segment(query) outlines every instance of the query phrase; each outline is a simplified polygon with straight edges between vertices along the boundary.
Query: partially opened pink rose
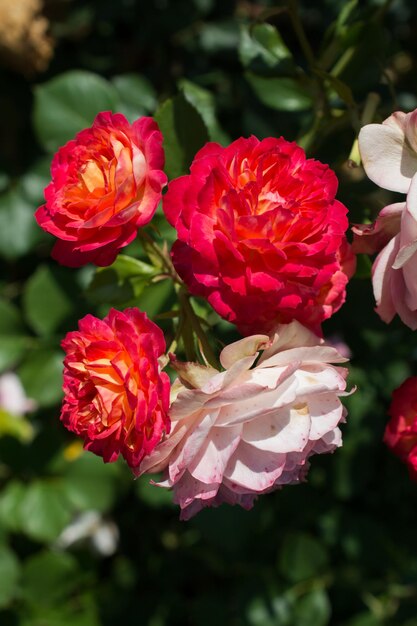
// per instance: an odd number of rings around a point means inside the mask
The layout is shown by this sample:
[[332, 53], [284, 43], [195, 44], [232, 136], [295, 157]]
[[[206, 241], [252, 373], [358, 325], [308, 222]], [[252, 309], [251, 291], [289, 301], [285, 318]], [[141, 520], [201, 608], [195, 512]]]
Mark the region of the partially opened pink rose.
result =
[[368, 254], [379, 253], [372, 267], [372, 278], [377, 312], [383, 321], [389, 323], [397, 313], [404, 323], [412, 329], [417, 329], [417, 176], [417, 110], [411, 113], [396, 112], [381, 124], [371, 124], [362, 128], [359, 137], [359, 145], [364, 168], [370, 179], [383, 188], [408, 194], [405, 202], [400, 202], [384, 207], [372, 225], [355, 225], [353, 229], [355, 236], [353, 248], [355, 252]]
[[338, 425], [346, 414], [339, 398], [345, 392], [347, 369], [329, 364], [347, 361], [334, 348], [329, 346], [297, 322], [279, 327], [272, 339], [265, 335], [250, 336], [224, 348], [220, 357], [224, 372], [190, 363], [173, 362], [179, 374], [175, 398], [171, 406], [172, 432], [141, 464], [138, 473], [165, 471], [164, 480], [158, 485], [174, 489], [174, 500], [181, 506], [183, 519], [188, 519], [204, 507], [215, 506], [225, 502], [249, 509], [258, 495], [304, 479], [309, 467], [308, 458], [314, 454], [331, 452], [341, 445], [341, 435]]

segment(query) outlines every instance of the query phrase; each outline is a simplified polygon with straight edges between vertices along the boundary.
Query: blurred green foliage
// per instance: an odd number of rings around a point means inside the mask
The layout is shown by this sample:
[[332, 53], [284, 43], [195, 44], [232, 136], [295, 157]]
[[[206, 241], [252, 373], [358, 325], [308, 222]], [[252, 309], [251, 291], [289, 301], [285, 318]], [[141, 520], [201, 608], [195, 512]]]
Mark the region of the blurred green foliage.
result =
[[[123, 463], [104, 465], [100, 459], [85, 453], [59, 423], [62, 359], [60, 340], [88, 312], [102, 315], [112, 306], [138, 305], [162, 324], [170, 341], [169, 311], [173, 301], [170, 282], [152, 283], [152, 271], [136, 241], [127, 249], [138, 261], [121, 256], [111, 268], [73, 270], [57, 266], [49, 257], [52, 240], [37, 227], [32, 215], [42, 200], [52, 153], [103, 110], [122, 111], [131, 121], [142, 114], [155, 115], [164, 133], [168, 176], [185, 174], [193, 155], [208, 139], [225, 143], [242, 135], [285, 136], [336, 169], [340, 179], [339, 197], [349, 208], [352, 223], [370, 219], [393, 195], [375, 188], [348, 160], [361, 123], [383, 119], [394, 110], [416, 108], [417, 8], [413, 0], [319, 0], [315, 2], [288, 0], [151, 0], [147, 3], [131, 0], [49, 0], [45, 9], [56, 44], [54, 59], [45, 75], [24, 77], [2, 66], [0, 171], [0, 372], [16, 369], [29, 396], [37, 402], [37, 412], [17, 425], [10, 416], [0, 414], [0, 626], [201, 626], [217, 624], [236, 626], [417, 626], [417, 487], [409, 482], [405, 469], [381, 444], [391, 392], [409, 373], [417, 373], [417, 336], [397, 322], [387, 327], [374, 314], [368, 259], [361, 259], [357, 275], [349, 286], [347, 304], [325, 327], [326, 336], [337, 335], [348, 344], [353, 354], [350, 384], [359, 388], [346, 402], [349, 409], [343, 448], [332, 457], [314, 458], [308, 483], [262, 497], [251, 513], [227, 506], [202, 512], [188, 523], [180, 523], [169, 493], [148, 485], [147, 477], [134, 481]], [[65, 528], [93, 510], [100, 520], [74, 541], [63, 542]], [[155, 222], [162, 238], [172, 241], [173, 232], [159, 214]], [[234, 337], [231, 327], [219, 321], [215, 333], [226, 341]], [[113, 546], [107, 553], [97, 539], [112, 528]], [[219, 319], [198, 301], [195, 310], [215, 323]]]

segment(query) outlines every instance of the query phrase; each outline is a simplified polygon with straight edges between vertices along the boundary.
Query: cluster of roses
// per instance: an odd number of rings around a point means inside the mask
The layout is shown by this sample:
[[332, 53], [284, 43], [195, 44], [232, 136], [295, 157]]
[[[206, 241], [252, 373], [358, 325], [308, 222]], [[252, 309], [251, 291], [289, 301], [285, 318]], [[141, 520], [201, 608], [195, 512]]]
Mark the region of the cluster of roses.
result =
[[[311, 455], [333, 451], [342, 441], [338, 426], [346, 414], [339, 398], [345, 394], [347, 370], [337, 364], [347, 360], [322, 339], [321, 325], [344, 303], [346, 285], [355, 268], [355, 257], [346, 239], [347, 209], [335, 197], [339, 182], [328, 166], [307, 157], [300, 147], [281, 138], [239, 139], [226, 147], [210, 142], [196, 154], [188, 175], [172, 180], [163, 199], [163, 212], [178, 234], [170, 255], [175, 271], [170, 274], [188, 303], [189, 295], [204, 297], [218, 314], [235, 325], [244, 338], [223, 348], [217, 368], [213, 362], [181, 362], [172, 354], [166, 355], [165, 338], [160, 328], [135, 307], [122, 312], [112, 309], [102, 321], [88, 314], [64, 340], [64, 399], [61, 418], [66, 427], [82, 437], [86, 448], [113, 462], [121, 453], [135, 474], [164, 472], [159, 486], [172, 488], [185, 520], [202, 508], [226, 502], [250, 508], [258, 495], [304, 479]], [[103, 267], [114, 262], [119, 250], [131, 242], [154, 215], [166, 184], [161, 133], [153, 119], [144, 117], [130, 125], [122, 114], [100, 113], [92, 125], [58, 151], [51, 165], [52, 181], [45, 191], [46, 203], [35, 213], [39, 224], [58, 239], [51, 255], [61, 263], [75, 268], [90, 262]], [[385, 187], [408, 192], [407, 202], [385, 208], [374, 226], [355, 227], [358, 250], [374, 251], [386, 245], [375, 263], [374, 284], [380, 315], [388, 322], [396, 308], [407, 324], [417, 323], [417, 282], [406, 268], [416, 250], [417, 226], [411, 205], [417, 186], [410, 181], [417, 169], [417, 161], [410, 135], [414, 117], [396, 115], [387, 124], [364, 127], [361, 138], [365, 166], [371, 179], [379, 181], [386, 160]], [[384, 131], [383, 140], [393, 139], [393, 156], [384, 155], [374, 126]], [[168, 361], [178, 376], [172, 385], [163, 369]], [[401, 153], [396, 174], [390, 161]]]
[[[397, 313], [405, 325], [413, 330], [417, 329], [417, 120], [417, 110], [407, 114], [397, 111], [381, 124], [370, 124], [361, 129], [359, 136], [359, 145], [364, 168], [369, 178], [383, 189], [406, 194], [406, 200], [389, 205], [381, 210], [375, 222], [369, 225], [356, 225], [353, 229], [355, 234], [354, 247], [356, 252], [371, 254], [378, 253], [372, 269], [372, 278], [377, 312], [383, 321], [390, 323]], [[417, 481], [417, 376], [408, 379], [394, 392], [390, 409], [391, 419], [385, 431], [385, 442], [408, 465], [411, 477]]]

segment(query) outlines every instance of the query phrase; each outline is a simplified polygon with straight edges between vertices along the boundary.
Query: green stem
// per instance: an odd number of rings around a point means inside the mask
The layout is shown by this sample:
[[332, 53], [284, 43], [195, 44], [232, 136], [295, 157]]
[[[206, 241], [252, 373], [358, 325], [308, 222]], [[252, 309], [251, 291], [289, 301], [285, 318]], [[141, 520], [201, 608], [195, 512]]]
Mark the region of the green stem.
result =
[[173, 281], [175, 283], [182, 285], [182, 282], [176, 271], [168, 254], [162, 250], [149, 234], [143, 230], [140, 230], [138, 235], [141, 239], [143, 244], [144, 249], [149, 246], [155, 254], [160, 260], [162, 264], [162, 266], [166, 273]]
[[198, 318], [193, 309], [189, 299], [189, 295], [183, 288], [179, 293], [179, 297], [181, 308], [184, 313], [185, 323], [189, 322], [192, 329], [200, 342], [203, 355], [207, 362], [214, 368], [219, 369], [219, 365], [214, 353], [210, 345], [205, 332], [202, 327]]
[[374, 118], [376, 110], [380, 101], [380, 95], [374, 92], [370, 92], [367, 97], [363, 110], [361, 118], [361, 127], [372, 122]]
[[306, 35], [299, 13], [298, 4], [297, 0], [289, 0], [288, 6], [290, 19], [295, 33], [309, 68], [311, 76], [317, 87], [317, 96], [315, 110], [315, 118], [311, 130], [306, 134], [305, 138], [306, 146], [308, 147], [313, 144], [316, 136], [320, 131], [322, 124], [323, 118], [330, 118], [330, 113], [324, 81], [317, 71], [320, 69], [312, 48]]
[[299, 42], [304, 55], [310, 68], [310, 69], [314, 69], [317, 64], [312, 48], [307, 38], [299, 15], [298, 6], [297, 0], [289, 0], [289, 12], [292, 23], [294, 30]]
[[352, 46], [345, 51], [338, 61], [334, 66], [330, 73], [332, 76], [337, 77], [340, 75], [350, 62], [356, 52], [356, 48]]

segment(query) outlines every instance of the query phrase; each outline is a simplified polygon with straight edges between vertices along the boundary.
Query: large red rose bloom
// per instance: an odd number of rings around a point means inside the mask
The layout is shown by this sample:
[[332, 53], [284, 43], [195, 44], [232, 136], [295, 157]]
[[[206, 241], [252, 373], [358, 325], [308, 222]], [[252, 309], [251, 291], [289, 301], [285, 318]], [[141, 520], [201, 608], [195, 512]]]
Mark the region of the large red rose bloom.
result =
[[397, 389], [393, 392], [391, 405], [389, 410], [389, 414], [391, 418], [386, 428], [384, 436], [384, 441], [393, 452], [403, 461], [407, 464], [410, 476], [413, 480], [417, 481], [417, 377], [410, 377]]
[[38, 209], [35, 215], [38, 224], [46, 231], [58, 238], [51, 255], [64, 266], [77, 267], [90, 262], [100, 266], [110, 265], [116, 257], [119, 250], [135, 238], [138, 228], [143, 226], [151, 220], [161, 198], [162, 188], [166, 183], [166, 176], [162, 170], [164, 163], [164, 154], [162, 146], [162, 135], [152, 118], [144, 117], [130, 125], [124, 115], [106, 112], [98, 114], [92, 126], [78, 133], [74, 139], [58, 150], [52, 162], [51, 169], [52, 180], [45, 190], [45, 204]]
[[172, 181], [164, 200], [164, 211], [169, 222], [177, 229], [178, 238], [172, 249], [173, 264], [192, 294], [204, 297], [220, 315], [236, 325], [243, 334], [267, 332], [278, 323], [286, 323], [295, 319], [319, 333], [321, 323], [339, 309], [344, 301], [346, 284], [354, 269], [354, 258], [345, 236], [348, 225], [346, 207], [335, 199], [338, 183], [336, 176], [328, 166], [312, 159], [307, 159], [303, 150], [295, 144], [282, 139], [270, 138], [261, 141], [253, 137], [239, 139], [226, 148], [211, 142], [197, 153], [188, 175]]
[[163, 332], [138, 309], [132, 308], [121, 312], [112, 309], [103, 321], [89, 314], [79, 321], [79, 330], [68, 334], [61, 344], [66, 353], [64, 361], [64, 397], [61, 419], [66, 427], [82, 437], [85, 442], [84, 447], [103, 457], [106, 462], [115, 461], [120, 453], [132, 469], [137, 467], [145, 455], [149, 454], [160, 440], [164, 432], [169, 433], [170, 421], [168, 416], [170, 384], [169, 377], [161, 369], [158, 358], [166, 351]]

